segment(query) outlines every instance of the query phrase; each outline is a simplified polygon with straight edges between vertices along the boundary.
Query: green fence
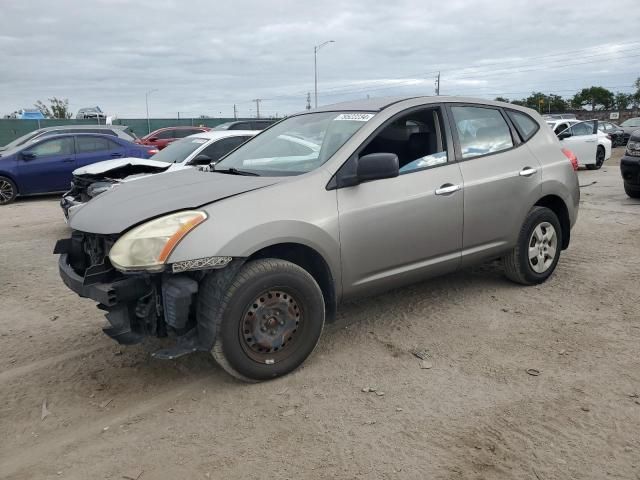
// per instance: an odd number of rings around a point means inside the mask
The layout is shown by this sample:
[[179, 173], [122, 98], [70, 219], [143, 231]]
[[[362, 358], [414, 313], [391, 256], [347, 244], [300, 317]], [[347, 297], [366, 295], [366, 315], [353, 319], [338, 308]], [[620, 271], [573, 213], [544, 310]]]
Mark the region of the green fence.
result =
[[[94, 125], [98, 124], [97, 120], [78, 120], [72, 119], [68, 120], [58, 119], [34, 120], [4, 119], [0, 119], [0, 145], [5, 145], [13, 140], [34, 130], [46, 127], [62, 125]], [[213, 127], [222, 123], [233, 121], [233, 118], [209, 118], [205, 119], [197, 118], [182, 118], [178, 119], [149, 119], [151, 131], [164, 127], [181, 126], [202, 126]], [[148, 131], [147, 119], [117, 119], [112, 122], [117, 125], [127, 125], [140, 137], [146, 135]], [[104, 120], [101, 120], [101, 124], [104, 124]]]

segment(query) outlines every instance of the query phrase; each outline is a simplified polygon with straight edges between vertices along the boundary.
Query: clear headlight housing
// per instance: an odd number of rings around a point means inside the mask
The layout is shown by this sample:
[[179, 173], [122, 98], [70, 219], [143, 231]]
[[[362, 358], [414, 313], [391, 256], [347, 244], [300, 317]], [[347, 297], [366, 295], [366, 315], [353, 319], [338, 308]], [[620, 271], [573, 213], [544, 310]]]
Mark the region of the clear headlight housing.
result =
[[198, 225], [207, 219], [207, 213], [200, 211], [182, 211], [152, 220], [132, 229], [116, 241], [109, 253], [110, 261], [115, 268], [121, 271], [134, 271], [138, 270], [155, 271], [162, 270], [167, 259], [177, 244], [192, 230]]
[[640, 141], [629, 141], [627, 145], [626, 154], [632, 156], [640, 156]]

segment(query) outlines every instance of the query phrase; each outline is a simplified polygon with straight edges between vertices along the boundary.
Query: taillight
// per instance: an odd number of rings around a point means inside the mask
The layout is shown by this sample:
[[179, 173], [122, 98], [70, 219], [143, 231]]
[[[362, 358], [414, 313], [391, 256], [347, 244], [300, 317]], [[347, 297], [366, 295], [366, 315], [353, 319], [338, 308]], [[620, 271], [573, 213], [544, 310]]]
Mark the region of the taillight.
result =
[[155, 149], [151, 149], [147, 150], [147, 153], [150, 155], [154, 155], [158, 153], [159, 151], [160, 150], [153, 148]]
[[568, 158], [572, 165], [574, 171], [577, 171], [579, 166], [577, 158], [575, 154], [570, 150], [566, 148], [562, 148], [562, 151], [567, 158]]

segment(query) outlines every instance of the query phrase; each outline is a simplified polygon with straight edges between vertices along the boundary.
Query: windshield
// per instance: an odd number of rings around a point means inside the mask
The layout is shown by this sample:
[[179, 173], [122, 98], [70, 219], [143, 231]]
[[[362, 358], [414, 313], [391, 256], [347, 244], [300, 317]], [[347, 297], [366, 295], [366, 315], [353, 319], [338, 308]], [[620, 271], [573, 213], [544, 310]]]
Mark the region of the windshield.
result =
[[296, 175], [306, 173], [315, 169], [326, 162], [348, 139], [373, 117], [374, 113], [325, 112], [299, 115], [285, 119], [235, 150], [216, 165], [215, 170], [234, 169], [248, 171], [258, 175], [269, 176]]
[[208, 139], [196, 137], [186, 137], [170, 144], [165, 148], [150, 158], [151, 160], [169, 163], [181, 163], [195, 151], [209, 141]]
[[25, 143], [35, 136], [40, 132], [36, 130], [17, 138], [3, 147], [2, 148], [6, 150], [8, 150], [19, 146]]
[[640, 127], [640, 118], [631, 118], [633, 119], [629, 119], [621, 123], [621, 126], [630, 127]]

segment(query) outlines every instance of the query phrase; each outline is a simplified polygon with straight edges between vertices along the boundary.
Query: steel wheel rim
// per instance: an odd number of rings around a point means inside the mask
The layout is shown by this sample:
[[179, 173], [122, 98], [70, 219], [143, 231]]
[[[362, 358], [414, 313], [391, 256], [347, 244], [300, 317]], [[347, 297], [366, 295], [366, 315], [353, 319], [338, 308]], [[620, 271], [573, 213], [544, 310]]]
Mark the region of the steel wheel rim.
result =
[[240, 343], [245, 354], [254, 361], [268, 365], [280, 362], [289, 357], [295, 350], [301, 336], [301, 331], [304, 325], [304, 319], [303, 310], [292, 293], [283, 289], [272, 289], [264, 292], [256, 297], [247, 307], [239, 326]]
[[0, 203], [5, 203], [11, 200], [14, 194], [13, 187], [9, 181], [5, 180], [0, 180]]
[[557, 234], [553, 225], [548, 222], [542, 222], [536, 226], [531, 235], [528, 246], [528, 258], [529, 264], [533, 271], [539, 274], [546, 272], [554, 262], [557, 250]]

